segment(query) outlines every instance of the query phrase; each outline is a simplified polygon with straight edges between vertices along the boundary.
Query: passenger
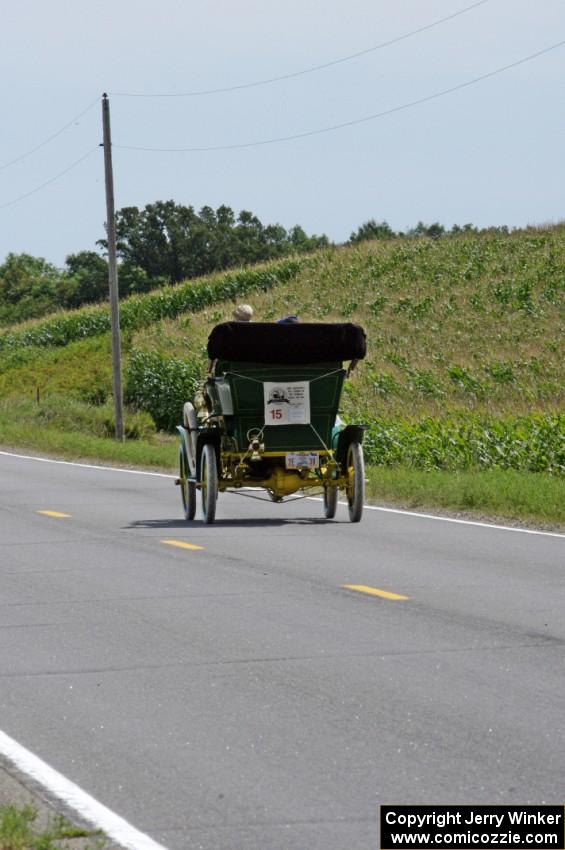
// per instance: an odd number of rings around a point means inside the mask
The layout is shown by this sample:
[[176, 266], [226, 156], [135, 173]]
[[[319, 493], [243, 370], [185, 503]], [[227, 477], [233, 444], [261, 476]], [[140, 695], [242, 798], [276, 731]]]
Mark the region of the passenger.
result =
[[250, 305], [246, 304], [242, 304], [237, 306], [233, 311], [232, 316], [234, 321], [241, 322], [247, 322], [251, 321], [253, 314], [253, 309]]
[[[232, 317], [234, 321], [244, 323], [252, 321], [253, 309], [249, 304], [240, 304], [232, 311]], [[213, 374], [215, 362], [209, 359], [207, 365], [207, 371], [208, 375]]]
[[297, 323], [299, 322], [299, 318], [295, 315], [290, 315], [280, 319], [275, 323], [280, 324], [286, 324]]

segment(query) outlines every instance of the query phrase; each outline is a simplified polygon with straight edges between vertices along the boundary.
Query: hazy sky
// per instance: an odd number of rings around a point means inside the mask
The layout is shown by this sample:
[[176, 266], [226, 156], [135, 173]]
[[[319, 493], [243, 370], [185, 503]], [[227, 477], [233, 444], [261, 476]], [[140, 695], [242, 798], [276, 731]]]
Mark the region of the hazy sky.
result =
[[[377, 50], [369, 50], [472, 6], [470, 0], [123, 0], [3, 0], [0, 35], [3, 125], [0, 141], [0, 263], [9, 252], [28, 252], [62, 265], [67, 254], [94, 247], [104, 233], [105, 208], [100, 97], [110, 92], [116, 208], [170, 199], [182, 204], [253, 210], [264, 223], [299, 224], [341, 242], [367, 218], [386, 219], [395, 230], [426, 222], [515, 226], [565, 220], [565, 45], [496, 75], [446, 95], [331, 132], [255, 147], [175, 153], [130, 150], [126, 147], [182, 148], [236, 145], [309, 132], [387, 112], [473, 80], [565, 40], [565, 1], [557, 0], [488, 0], [451, 19]], [[191, 97], [126, 97], [123, 93], [176, 94], [237, 86], [301, 71], [364, 51], [359, 57], [266, 85]], [[58, 175], [86, 154], [85, 160], [41, 190], [12, 203]], [[46, 144], [41, 144], [70, 122], [70, 126]]]

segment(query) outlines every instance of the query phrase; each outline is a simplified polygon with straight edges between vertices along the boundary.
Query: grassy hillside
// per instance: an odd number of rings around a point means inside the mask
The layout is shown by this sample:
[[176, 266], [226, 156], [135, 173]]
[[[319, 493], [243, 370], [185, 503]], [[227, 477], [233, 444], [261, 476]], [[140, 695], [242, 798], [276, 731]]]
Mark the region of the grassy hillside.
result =
[[[368, 415], [397, 416], [445, 416], [446, 412], [470, 411], [501, 415], [563, 410], [565, 383], [563, 379], [565, 278], [565, 226], [545, 231], [536, 230], [509, 235], [493, 234], [435, 240], [401, 240], [323, 251], [302, 262], [299, 272], [287, 283], [252, 298], [256, 320], [271, 321], [292, 311], [306, 321], [350, 320], [363, 324], [368, 334], [368, 356], [355, 375], [345, 404]], [[201, 360], [211, 324], [230, 318], [230, 303], [151, 326], [133, 336], [133, 347]]]
[[[206, 340], [211, 326], [230, 317], [234, 301], [252, 302], [257, 320], [269, 321], [294, 312], [304, 321], [354, 320], [365, 326], [368, 338], [368, 355], [346, 387], [343, 403], [345, 417], [368, 423], [367, 459], [375, 464], [458, 471], [481, 468], [551, 473], [559, 478], [565, 471], [565, 382], [563, 373], [565, 328], [565, 225], [510, 233], [491, 232], [430, 239], [397, 239], [323, 251], [301, 258], [181, 285], [123, 303], [126, 395], [131, 404], [128, 425], [130, 436], [159, 443], [153, 458], [173, 456], [165, 438], [150, 437], [155, 421], [160, 428], [169, 428], [180, 419], [182, 404], [204, 369]], [[75, 428], [101, 440], [112, 428], [109, 346], [104, 308], [91, 309], [11, 329], [0, 335], [0, 441], [18, 443], [18, 422], [30, 425], [27, 444], [33, 444], [34, 422], [41, 422], [43, 432], [67, 432]]]

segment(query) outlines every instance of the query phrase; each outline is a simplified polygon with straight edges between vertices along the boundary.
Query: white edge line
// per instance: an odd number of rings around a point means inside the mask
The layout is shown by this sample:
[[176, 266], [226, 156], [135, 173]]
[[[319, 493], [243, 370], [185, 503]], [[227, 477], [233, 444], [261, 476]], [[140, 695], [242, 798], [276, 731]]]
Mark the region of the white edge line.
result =
[[388, 508], [376, 506], [364, 505], [365, 509], [386, 512], [403, 514], [404, 515], [454, 523], [463, 524], [500, 530], [561, 538], [565, 538], [565, 534], [525, 528], [499, 525], [477, 521], [466, 520], [450, 517], [445, 517], [398, 509]]
[[[369, 510], [385, 512], [424, 519], [481, 527], [490, 529], [553, 537], [560, 538], [565, 538], [565, 534], [525, 528], [500, 525], [478, 521], [468, 520], [405, 510], [364, 504], [364, 510]], [[307, 497], [311, 500], [322, 501], [320, 497]], [[347, 503], [339, 501], [338, 505], [347, 506]]]
[[[565, 538], [565, 534], [525, 528], [499, 525], [483, 522], [429, 514], [411, 511], [364, 504], [364, 509], [392, 513], [424, 519], [481, 527], [490, 529], [561, 538]], [[0, 455], [55, 464], [75, 466], [89, 469], [100, 470], [173, 479], [177, 477], [169, 474], [140, 470], [136, 470], [52, 459], [26, 455], [0, 450]], [[322, 501], [319, 497], [307, 497], [308, 500]], [[339, 502], [340, 505], [346, 505], [346, 502]]]
[[107, 836], [128, 850], [168, 850], [166, 848], [135, 828], [124, 819], [96, 800], [78, 786], [54, 769], [5, 733], [0, 730], [0, 752], [23, 773], [37, 782], [57, 798], [66, 804], [97, 829], [101, 829]]
[[109, 471], [125, 473], [137, 475], [142, 475], [174, 479], [176, 476], [169, 474], [154, 472], [143, 470], [138, 470], [109, 466], [99, 465], [53, 459], [35, 456], [30, 456], [1, 450], [0, 455], [54, 464], [74, 466], [88, 469]]

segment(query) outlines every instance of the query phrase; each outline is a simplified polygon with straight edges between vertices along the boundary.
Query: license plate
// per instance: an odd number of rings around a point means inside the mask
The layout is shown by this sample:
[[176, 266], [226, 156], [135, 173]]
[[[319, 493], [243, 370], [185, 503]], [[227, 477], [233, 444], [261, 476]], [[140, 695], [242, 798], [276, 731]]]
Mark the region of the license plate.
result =
[[300, 453], [294, 452], [286, 454], [286, 469], [295, 469], [304, 468], [315, 469], [319, 467], [319, 453], [313, 452]]

